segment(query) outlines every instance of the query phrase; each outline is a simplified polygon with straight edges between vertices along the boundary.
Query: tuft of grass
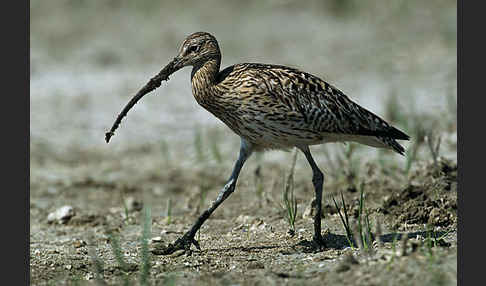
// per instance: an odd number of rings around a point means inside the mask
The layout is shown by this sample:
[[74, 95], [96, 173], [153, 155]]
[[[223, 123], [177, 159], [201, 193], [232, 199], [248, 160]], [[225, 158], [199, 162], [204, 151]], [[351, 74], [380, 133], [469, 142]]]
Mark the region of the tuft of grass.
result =
[[450, 230], [449, 230], [437, 238], [436, 234], [433, 229], [433, 226], [429, 225], [427, 225], [425, 230], [426, 234], [426, 238], [424, 239], [423, 244], [425, 247], [425, 253], [429, 260], [430, 265], [436, 261], [436, 256], [435, 256], [433, 248], [437, 247], [441, 245], [441, 243], [444, 243], [443, 239], [450, 233]]
[[[151, 208], [144, 203], [143, 214], [141, 246], [140, 259], [139, 266], [140, 272], [139, 285], [149, 285], [149, 281], [151, 266], [151, 255], [149, 249], [149, 241], [151, 237], [151, 227], [152, 223], [151, 212]], [[108, 233], [111, 248], [121, 272], [124, 286], [132, 285], [128, 275], [131, 270], [127, 262], [125, 261], [121, 247], [117, 236], [112, 233]], [[102, 277], [103, 269], [102, 262], [98, 260], [96, 254], [93, 253], [92, 255], [98, 279], [100, 284], [106, 284], [103, 280], [103, 275]]]
[[294, 195], [294, 173], [297, 155], [297, 151], [295, 150], [291, 167], [289, 174], [286, 179], [284, 186], [283, 195], [283, 199], [285, 206], [285, 210], [286, 218], [290, 228], [291, 233], [295, 233], [295, 223], [297, 215], [297, 202]]
[[399, 235], [398, 233], [393, 237], [392, 244], [392, 255], [390, 261], [388, 263], [388, 269], [390, 269], [392, 264], [393, 263], [396, 256], [396, 247]]
[[128, 206], [127, 206], [124, 194], [124, 192], [123, 187], [120, 191], [120, 194], [121, 202], [123, 206], [125, 215], [124, 221], [127, 225], [129, 221], [129, 213]]
[[407, 177], [410, 172], [412, 165], [416, 160], [417, 159], [417, 155], [420, 144], [418, 141], [414, 141], [414, 142], [411, 147], [406, 150], [406, 159], [405, 166], [403, 170], [403, 174]]
[[375, 236], [377, 239], [377, 247], [379, 247], [383, 246], [382, 235], [382, 229], [380, 220], [378, 219], [376, 222], [376, 227]]
[[151, 227], [152, 223], [151, 212], [151, 208], [144, 203], [143, 214], [144, 214], [143, 219], [143, 226], [141, 242], [142, 247], [141, 250], [141, 262], [140, 285], [148, 285], [148, 281], [150, 274], [151, 264], [150, 260], [149, 241], [151, 237]]
[[364, 183], [362, 182], [360, 186], [360, 197], [359, 201], [358, 222], [358, 230], [359, 238], [362, 243], [364, 250], [368, 250], [371, 249], [372, 245], [373, 237], [372, 239], [371, 226], [369, 220], [369, 213], [370, 212], [366, 211], [366, 215], [364, 209], [365, 209], [364, 202]]
[[112, 250], [119, 267], [122, 271], [122, 278], [124, 282], [123, 285], [127, 286], [129, 283], [128, 275], [126, 273], [128, 270], [128, 266], [124, 259], [120, 245], [117, 236], [111, 233], [109, 234], [108, 235], [109, 239]]
[[96, 273], [95, 279], [98, 283], [102, 285], [105, 284], [104, 281], [104, 270], [103, 263], [98, 256], [93, 246], [91, 246], [89, 247], [89, 251], [91, 258], [91, 259], [93, 262], [94, 269], [95, 275]]
[[357, 224], [354, 234], [349, 221], [348, 209], [345, 202], [342, 192], [341, 191], [341, 196], [343, 213], [341, 213], [341, 208], [333, 197], [333, 201], [339, 215], [344, 228], [346, 232], [346, 237], [351, 248], [355, 248], [356, 243], [354, 242], [359, 242], [359, 247], [366, 251], [372, 250], [373, 246], [374, 236], [371, 230], [372, 226], [369, 219], [369, 211], [365, 211], [364, 196], [364, 185], [363, 181], [360, 185], [360, 194], [358, 215]]
[[[204, 209], [204, 206], [206, 198], [207, 192], [209, 191], [209, 187], [207, 185], [201, 184], [199, 186], [200, 191], [199, 192], [199, 203], [197, 207], [197, 212], [199, 212]], [[197, 240], [200, 245], [200, 236], [201, 228], [200, 228], [197, 233]]]
[[341, 221], [343, 225], [346, 232], [346, 236], [349, 246], [354, 249], [355, 248], [354, 241], [354, 240], [349, 222], [347, 208], [345, 202], [342, 192], [341, 193], [341, 197], [344, 215], [344, 218], [342, 213], [341, 215], [341, 209], [336, 202], [333, 196], [332, 198], [333, 200], [338, 213], [341, 219]]
[[428, 257], [430, 263], [433, 263], [435, 259], [434, 252], [432, 248], [434, 247], [432, 238], [432, 234], [431, 231], [427, 231], [427, 236], [424, 242], [426, 247], [426, 253]]

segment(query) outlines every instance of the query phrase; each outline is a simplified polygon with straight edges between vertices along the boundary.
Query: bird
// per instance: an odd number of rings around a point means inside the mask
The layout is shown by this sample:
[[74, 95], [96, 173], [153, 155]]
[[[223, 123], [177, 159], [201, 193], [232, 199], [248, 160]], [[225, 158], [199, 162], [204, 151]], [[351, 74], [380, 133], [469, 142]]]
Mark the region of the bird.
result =
[[190, 229], [173, 243], [169, 244], [161, 254], [170, 254], [180, 250], [190, 253], [192, 244], [201, 251], [199, 243], [195, 239], [195, 234], [216, 209], [234, 192], [241, 169], [253, 153], [271, 150], [282, 150], [286, 151], [296, 148], [303, 153], [312, 171], [312, 180], [315, 196], [315, 214], [313, 218], [314, 233], [312, 243], [319, 249], [325, 249], [326, 245], [321, 233], [321, 222], [323, 186], [325, 177], [312, 156], [309, 146], [335, 142], [355, 142], [373, 147], [390, 149], [404, 156], [405, 149], [396, 140], [410, 140], [408, 135], [388, 123], [383, 119], [353, 101], [340, 90], [319, 77], [295, 68], [282, 65], [257, 63], [239, 63], [220, 70], [222, 56], [217, 39], [209, 32], [196, 32], [187, 36], [180, 46], [177, 55], [133, 97], [118, 116], [110, 131], [104, 134], [107, 144], [123, 118], [134, 104], [146, 94], [160, 86], [162, 80], [169, 80], [169, 76], [186, 66], [192, 66], [191, 78], [192, 94], [198, 104], [215, 116], [240, 137], [239, 153], [230, 176], [216, 198], [204, 212], [199, 216]]

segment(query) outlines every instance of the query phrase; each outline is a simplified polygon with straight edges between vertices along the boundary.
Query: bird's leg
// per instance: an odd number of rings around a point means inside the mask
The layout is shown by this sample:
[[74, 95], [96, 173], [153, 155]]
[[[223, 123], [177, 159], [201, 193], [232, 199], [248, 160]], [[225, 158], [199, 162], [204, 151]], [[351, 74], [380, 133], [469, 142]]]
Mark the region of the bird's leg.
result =
[[324, 241], [321, 234], [321, 213], [322, 197], [324, 178], [324, 174], [320, 170], [314, 160], [311, 154], [308, 146], [300, 147], [299, 148], [304, 154], [312, 169], [313, 175], [312, 181], [315, 189], [315, 194], [316, 212], [314, 218], [314, 235], [313, 240], [320, 246], [324, 246]]
[[236, 162], [231, 175], [224, 187], [221, 190], [216, 200], [212, 202], [211, 206], [200, 215], [190, 230], [172, 244], [171, 243], [163, 253], [164, 254], [170, 254], [180, 249], [182, 249], [190, 253], [190, 247], [193, 243], [199, 251], [200, 249], [199, 243], [194, 238], [196, 233], [202, 225], [225, 199], [234, 191], [239, 174], [245, 162], [250, 156], [252, 153], [251, 145], [242, 139], [241, 141], [239, 157]]

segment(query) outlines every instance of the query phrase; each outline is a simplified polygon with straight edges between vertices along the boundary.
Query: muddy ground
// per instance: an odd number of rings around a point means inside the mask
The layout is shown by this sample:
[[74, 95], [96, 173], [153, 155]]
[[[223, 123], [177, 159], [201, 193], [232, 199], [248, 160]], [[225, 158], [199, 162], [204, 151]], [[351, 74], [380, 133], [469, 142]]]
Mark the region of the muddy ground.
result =
[[[183, 1], [163, 6], [156, 1], [145, 1], [143, 5], [130, 1], [108, 1], [98, 4], [73, 1], [31, 3], [30, 275], [31, 285], [140, 285], [146, 278], [149, 285], [434, 285], [457, 285], [457, 212], [456, 49], [456, 9], [454, 1], [397, 1], [386, 5], [371, 1], [365, 6], [359, 1], [307, 1], [305, 5], [290, 1], [250, 1], [246, 4], [211, 1], [206, 5]], [[223, 52], [223, 67], [239, 62], [253, 61], [286, 64], [304, 69], [333, 83], [358, 102], [387, 119], [412, 136], [411, 142], [402, 142], [407, 149], [406, 157], [354, 144], [332, 144], [310, 148], [325, 175], [322, 226], [327, 248], [315, 252], [309, 245], [313, 235], [312, 214], [313, 187], [311, 170], [302, 154], [297, 155], [293, 188], [297, 204], [295, 231], [291, 231], [283, 204], [284, 185], [290, 172], [293, 153], [274, 151], [252, 157], [242, 170], [236, 191], [215, 212], [196, 235], [202, 250], [193, 249], [192, 254], [159, 255], [157, 251], [182, 235], [217, 195], [230, 173], [237, 154], [239, 139], [225, 126], [196, 104], [190, 93], [189, 69], [180, 71], [152, 95], [145, 97], [128, 115], [109, 144], [104, 143], [104, 134], [128, 99], [173, 56], [185, 35], [201, 29], [216, 34]], [[365, 245], [358, 238], [359, 205], [361, 190], [372, 237]], [[340, 208], [344, 197], [354, 240], [348, 239], [333, 198]], [[62, 220], [51, 219], [53, 214], [65, 205], [72, 208]], [[144, 256], [144, 222], [149, 222], [147, 240], [149, 256]], [[119, 249], [125, 264], [120, 264], [113, 249]]]

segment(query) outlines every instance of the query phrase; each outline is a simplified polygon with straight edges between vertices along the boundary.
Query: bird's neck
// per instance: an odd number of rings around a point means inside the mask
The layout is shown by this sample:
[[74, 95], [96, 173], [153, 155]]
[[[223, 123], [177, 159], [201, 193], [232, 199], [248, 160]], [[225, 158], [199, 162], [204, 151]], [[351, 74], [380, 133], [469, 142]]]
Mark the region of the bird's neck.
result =
[[220, 68], [220, 58], [211, 59], [200, 65], [194, 65], [191, 75], [192, 91], [195, 98], [200, 105], [205, 106], [205, 103], [213, 93], [212, 92], [213, 87], [216, 83], [216, 78]]

